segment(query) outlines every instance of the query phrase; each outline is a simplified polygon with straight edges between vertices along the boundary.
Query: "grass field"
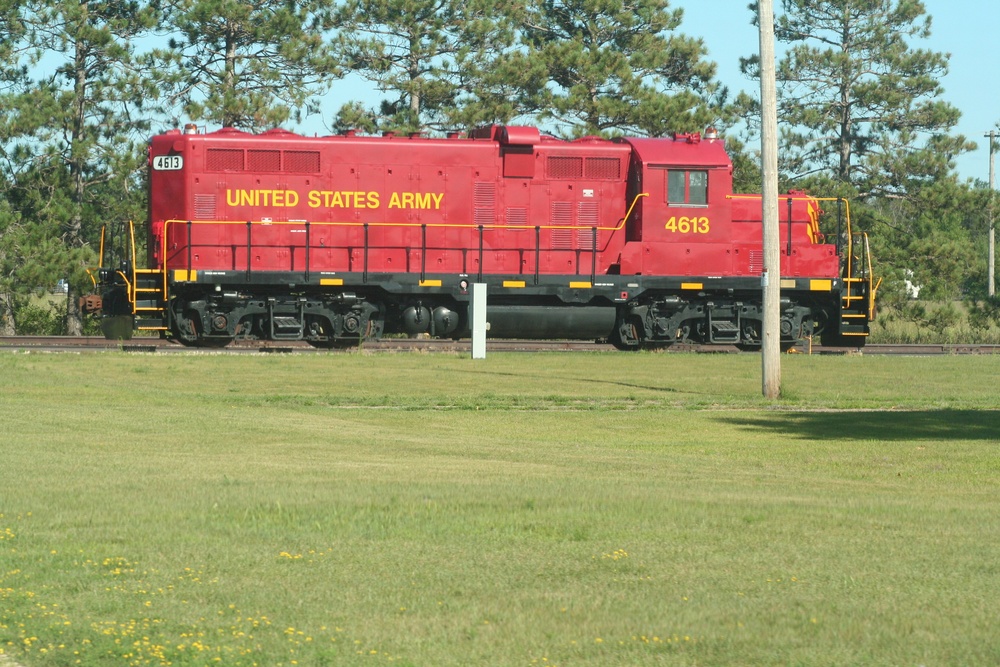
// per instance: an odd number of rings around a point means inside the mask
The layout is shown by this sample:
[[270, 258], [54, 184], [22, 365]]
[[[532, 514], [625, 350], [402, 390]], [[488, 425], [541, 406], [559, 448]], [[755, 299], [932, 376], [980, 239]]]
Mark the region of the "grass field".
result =
[[997, 393], [1000, 357], [782, 357], [782, 400], [762, 399], [759, 355], [495, 354], [477, 362], [460, 355], [236, 355], [32, 354], [1, 352], [0, 362], [0, 651], [26, 667], [77, 665], [502, 665], [983, 665], [1000, 663], [1000, 601], [1000, 414]]

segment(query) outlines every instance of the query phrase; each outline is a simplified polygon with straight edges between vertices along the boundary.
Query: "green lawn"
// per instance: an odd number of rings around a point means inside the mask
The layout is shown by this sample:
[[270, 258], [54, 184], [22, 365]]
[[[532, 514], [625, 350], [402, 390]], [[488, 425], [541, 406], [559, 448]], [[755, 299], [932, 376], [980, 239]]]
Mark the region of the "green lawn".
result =
[[782, 400], [762, 398], [759, 355], [609, 354], [494, 354], [478, 362], [459, 355], [398, 354], [235, 355], [47, 354], [0, 353], [0, 649], [25, 667], [76, 665], [584, 665], [983, 665], [1000, 663], [996, 592], [1000, 587], [1000, 405], [996, 388], [1000, 357], [783, 357]]

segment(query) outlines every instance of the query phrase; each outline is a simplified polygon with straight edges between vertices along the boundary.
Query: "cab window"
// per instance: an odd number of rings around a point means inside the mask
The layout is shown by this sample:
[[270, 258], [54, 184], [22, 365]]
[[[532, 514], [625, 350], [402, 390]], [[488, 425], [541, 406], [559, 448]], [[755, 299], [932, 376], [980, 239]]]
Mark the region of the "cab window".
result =
[[708, 173], [704, 170], [682, 170], [670, 169], [667, 173], [667, 203], [673, 205], [707, 206], [707, 199]]

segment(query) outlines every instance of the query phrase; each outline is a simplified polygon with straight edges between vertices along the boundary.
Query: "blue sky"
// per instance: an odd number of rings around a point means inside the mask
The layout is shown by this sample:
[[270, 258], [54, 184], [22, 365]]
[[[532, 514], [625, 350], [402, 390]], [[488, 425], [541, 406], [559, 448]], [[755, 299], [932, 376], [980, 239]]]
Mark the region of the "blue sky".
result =
[[[955, 131], [976, 142], [979, 148], [962, 156], [955, 163], [961, 178], [987, 180], [989, 167], [988, 142], [983, 135], [1000, 122], [1000, 68], [989, 54], [994, 51], [994, 42], [1000, 40], [994, 33], [1000, 25], [1000, 3], [993, 0], [923, 0], [926, 11], [932, 18], [931, 38], [914, 43], [913, 47], [951, 54], [949, 72], [942, 82], [944, 90], [943, 99], [959, 109], [963, 115]], [[741, 90], [755, 91], [760, 84], [743, 77], [739, 70], [739, 58], [756, 53], [759, 47], [758, 29], [751, 24], [752, 14], [747, 8], [750, 0], [670, 0], [670, 7], [684, 9], [684, 17], [679, 32], [688, 36], [702, 38], [708, 50], [708, 58], [717, 64], [717, 80], [729, 88], [733, 96]], [[320, 115], [307, 118], [297, 129], [306, 134], [329, 132], [325, 126], [344, 102], [355, 98], [374, 105], [379, 98], [372, 84], [354, 76], [334, 84], [333, 91], [324, 98], [325, 107]], [[780, 10], [781, 0], [774, 0], [776, 14]]]
[[[951, 54], [949, 72], [942, 82], [944, 90], [943, 99], [959, 109], [963, 115], [955, 131], [976, 142], [979, 148], [960, 157], [956, 163], [960, 177], [987, 180], [989, 167], [988, 140], [983, 135], [996, 127], [1000, 117], [1000, 71], [996, 56], [997, 29], [1000, 25], [1000, 2], [965, 0], [923, 0], [926, 11], [932, 18], [931, 38], [914, 43], [913, 47]], [[702, 38], [709, 52], [708, 58], [718, 64], [717, 79], [735, 93], [740, 90], [754, 90], [759, 84], [743, 77], [739, 72], [738, 59], [757, 52], [759, 43], [758, 30], [751, 23], [752, 15], [747, 8], [750, 0], [672, 0], [671, 7], [684, 9], [684, 18], [679, 31], [689, 36]], [[780, 12], [780, 0], [774, 0], [775, 12]], [[996, 167], [1000, 170], [1000, 156]]]

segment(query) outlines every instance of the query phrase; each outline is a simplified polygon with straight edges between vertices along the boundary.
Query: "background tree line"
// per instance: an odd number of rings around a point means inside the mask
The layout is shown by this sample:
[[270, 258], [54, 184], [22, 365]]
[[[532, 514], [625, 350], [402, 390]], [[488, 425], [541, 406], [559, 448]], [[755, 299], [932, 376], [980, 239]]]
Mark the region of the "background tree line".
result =
[[[347, 129], [436, 133], [494, 123], [531, 123], [559, 136], [658, 136], [715, 126], [726, 135], [741, 192], [760, 191], [755, 139], [758, 103], [747, 93], [733, 97], [717, 76], [702, 39], [682, 33], [683, 10], [664, 0], [525, 0], [500, 5], [486, 0], [258, 0], [252, 3], [235, 0], [0, 0], [0, 334], [47, 328], [74, 335], [83, 329], [76, 298], [91, 287], [85, 268], [95, 264], [101, 225], [145, 218], [145, 143], [151, 134], [189, 122], [258, 131], [281, 125], [293, 130], [304, 118], [318, 113], [331, 133]], [[996, 304], [985, 298], [987, 212], [993, 200], [984, 184], [959, 181], [953, 158], [975, 146], [952, 132], [960, 112], [942, 99], [938, 80], [947, 70], [947, 56], [915, 47], [931, 28], [923, 4], [914, 0], [782, 0], [776, 32], [788, 48], [778, 67], [783, 187], [851, 198], [856, 223], [874, 237], [879, 272], [887, 277], [881, 300], [904, 318], [930, 318], [905, 301], [904, 277], [924, 288], [920, 296], [942, 300], [969, 299], [977, 327], [995, 318]], [[345, 76], [366, 79], [381, 95], [376, 107], [340, 96], [340, 109], [323, 108], [320, 99], [336, 98]], [[64, 277], [71, 285], [57, 319], [40, 317], [31, 295]], [[749, 53], [741, 67], [753, 76], [757, 64]]]

